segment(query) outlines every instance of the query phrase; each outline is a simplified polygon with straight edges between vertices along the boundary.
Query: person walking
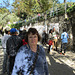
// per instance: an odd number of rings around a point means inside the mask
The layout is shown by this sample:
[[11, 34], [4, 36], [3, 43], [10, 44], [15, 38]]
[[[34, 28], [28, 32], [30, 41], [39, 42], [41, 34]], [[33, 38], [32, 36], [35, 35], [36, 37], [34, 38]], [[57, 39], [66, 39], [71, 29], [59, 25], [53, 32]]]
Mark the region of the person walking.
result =
[[54, 50], [54, 46], [56, 51], [57, 51], [57, 45], [58, 37], [59, 33], [55, 30], [55, 27], [53, 27], [53, 33], [52, 31], [53, 39], [53, 44], [54, 42], [53, 47]]
[[48, 75], [48, 65], [46, 59], [45, 52], [44, 48], [40, 45], [36, 44], [38, 43], [39, 40], [40, 42], [40, 36], [38, 32], [35, 28], [29, 28], [28, 32], [27, 33], [26, 40], [27, 44], [22, 46], [19, 50], [16, 56], [14, 65], [12, 73], [12, 75], [19, 75], [20, 72], [21, 74], [22, 75]]
[[11, 36], [7, 41], [6, 46], [6, 50], [8, 57], [9, 61], [8, 59], [9, 64], [8, 67], [9, 65], [8, 74], [9, 75], [11, 75], [12, 70], [14, 65], [15, 57], [19, 48], [23, 45], [22, 42], [22, 40], [20, 39], [21, 38], [16, 35], [17, 31], [15, 28], [12, 28], [10, 31]]
[[52, 29], [50, 29], [49, 34], [49, 44], [48, 42], [49, 46], [48, 49], [48, 53], [51, 53], [51, 51], [53, 47], [53, 38], [52, 31], [53, 33]]
[[1, 41], [4, 54], [3, 67], [2, 71], [4, 75], [5, 72], [6, 74], [7, 68], [7, 58], [6, 47], [6, 43], [8, 39], [10, 36], [10, 29], [8, 28], [5, 29], [5, 34], [2, 38]]
[[48, 36], [45, 30], [44, 29], [42, 36], [42, 44], [45, 45], [46, 45], [48, 38], [47, 40]]
[[61, 41], [62, 41], [60, 54], [62, 54], [62, 49], [64, 49], [64, 56], [67, 49], [67, 45], [69, 37], [67, 31], [66, 33], [66, 29], [63, 29], [63, 33], [61, 35]]

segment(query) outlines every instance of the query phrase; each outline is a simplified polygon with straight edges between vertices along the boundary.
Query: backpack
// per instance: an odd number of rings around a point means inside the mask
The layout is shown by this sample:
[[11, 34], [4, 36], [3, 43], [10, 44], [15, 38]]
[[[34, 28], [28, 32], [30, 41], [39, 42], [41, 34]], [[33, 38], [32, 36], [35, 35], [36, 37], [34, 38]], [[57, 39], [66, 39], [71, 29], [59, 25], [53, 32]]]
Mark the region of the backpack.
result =
[[10, 56], [16, 56], [17, 52], [17, 50], [18, 44], [17, 46], [13, 38], [12, 39], [12, 40], [14, 44], [14, 46], [10, 48], [13, 50], [10, 50]]

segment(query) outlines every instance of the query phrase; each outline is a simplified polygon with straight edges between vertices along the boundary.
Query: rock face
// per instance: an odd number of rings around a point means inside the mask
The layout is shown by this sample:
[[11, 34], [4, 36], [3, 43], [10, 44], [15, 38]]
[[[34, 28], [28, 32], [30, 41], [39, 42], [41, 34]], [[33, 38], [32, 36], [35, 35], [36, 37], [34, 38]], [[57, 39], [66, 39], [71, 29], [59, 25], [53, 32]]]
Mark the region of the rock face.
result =
[[73, 41], [73, 49], [75, 53], [75, 12], [73, 12], [70, 16], [69, 14], [70, 20], [70, 24], [71, 22], [72, 29]]
[[[56, 16], [49, 19], [47, 19], [44, 21], [36, 23], [35, 22], [34, 26], [38, 25], [36, 24], [40, 25], [47, 26], [46, 31], [47, 29], [47, 34], [50, 28], [50, 24], [54, 24], [58, 23], [59, 25], [58, 24], [59, 28], [59, 33], [61, 36], [61, 32], [62, 33], [64, 28], [66, 28], [67, 32], [69, 35], [69, 41], [68, 46], [68, 50], [72, 50], [75, 51], [75, 12], [73, 13], [70, 15], [69, 14], [67, 19], [65, 19], [65, 15]], [[56, 27], [57, 27], [57, 26], [56, 25]]]

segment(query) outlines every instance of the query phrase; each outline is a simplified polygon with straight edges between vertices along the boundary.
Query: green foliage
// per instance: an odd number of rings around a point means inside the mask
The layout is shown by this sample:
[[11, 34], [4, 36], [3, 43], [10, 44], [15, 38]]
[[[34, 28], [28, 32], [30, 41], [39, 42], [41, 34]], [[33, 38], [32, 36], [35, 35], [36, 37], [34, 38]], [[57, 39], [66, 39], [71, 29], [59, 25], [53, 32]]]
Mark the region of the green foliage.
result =
[[15, 14], [23, 20], [25, 20], [27, 15], [25, 12], [21, 12], [21, 10], [19, 14]]
[[[13, 4], [14, 10], [18, 17], [20, 17], [22, 19], [24, 19], [28, 16], [34, 16], [34, 14], [41, 13], [42, 13], [51, 8], [52, 4], [52, 1], [51, 3], [52, 0], [48, 1], [50, 0], [15, 0], [15, 2]], [[22, 15], [23, 15], [25, 16], [23, 18]], [[23, 14], [21, 14], [22, 12]], [[26, 17], [26, 15], [27, 15], [27, 16]], [[20, 16], [19, 16], [19, 15], [20, 15]]]
[[75, 12], [75, 4], [72, 4], [67, 10], [68, 15], [69, 14], [73, 12], [74, 10]]
[[44, 12], [51, 8], [52, 4], [49, 0], [40, 0], [40, 2], [38, 2], [40, 6], [42, 12]]
[[6, 13], [3, 13], [5, 14], [0, 14], [0, 24], [3, 26], [7, 25], [8, 22], [12, 23], [18, 21], [20, 19], [13, 13], [8, 13], [10, 14]]
[[[55, 16], [58, 15], [56, 16], [60, 15], [65, 14], [65, 3], [60, 3], [62, 4], [56, 4], [58, 5], [54, 7], [54, 14]], [[72, 2], [67, 2], [66, 5], [66, 9], [67, 13], [72, 13], [70, 12], [75, 11], [75, 4]], [[57, 11], [55, 10], [57, 7]], [[47, 16], [50, 17], [50, 15]], [[52, 12], [52, 14], [53, 14], [53, 13]]]
[[22, 25], [22, 23], [18, 23], [14, 24], [9, 24], [8, 26], [11, 28], [15, 28], [19, 29]]
[[[54, 6], [54, 16], [55, 16], [64, 15], [65, 13], [65, 3], [60, 4], [54, 5], [55, 7]], [[71, 3], [67, 2], [66, 4], [67, 8], [66, 7], [67, 10], [70, 9], [69, 11], [71, 14], [71, 11], [75, 11], [75, 5], [74, 5], [70, 7], [69, 6], [73, 4], [73, 2]], [[40, 23], [40, 21], [44, 21], [44, 16], [41, 16], [39, 20], [38, 19], [38, 17], [33, 20], [34, 21], [29, 21], [29, 23], [34, 23], [38, 20]], [[52, 16], [50, 16], [50, 11], [52, 11], [53, 9], [50, 9], [52, 10], [48, 10], [46, 13], [47, 15], [47, 19], [52, 18], [50, 17], [54, 17]], [[44, 5], [45, 5], [45, 4], [44, 0], [41, 0]], [[51, 14], [53, 15], [53, 13]], [[43, 7], [44, 7], [44, 6], [43, 5]], [[56, 9], [57, 9], [57, 10], [56, 11]], [[68, 12], [67, 11], [67, 13], [68, 13]]]
[[[16, 14], [19, 14], [23, 13], [27, 15], [31, 15], [32, 13], [32, 8], [34, 4], [33, 0], [15, 0], [14, 4], [13, 2], [14, 12], [15, 10]], [[23, 15], [24, 14], [22, 14], [22, 15]]]
[[9, 10], [5, 8], [0, 8], [0, 14], [4, 14], [6, 11], [8, 14]]

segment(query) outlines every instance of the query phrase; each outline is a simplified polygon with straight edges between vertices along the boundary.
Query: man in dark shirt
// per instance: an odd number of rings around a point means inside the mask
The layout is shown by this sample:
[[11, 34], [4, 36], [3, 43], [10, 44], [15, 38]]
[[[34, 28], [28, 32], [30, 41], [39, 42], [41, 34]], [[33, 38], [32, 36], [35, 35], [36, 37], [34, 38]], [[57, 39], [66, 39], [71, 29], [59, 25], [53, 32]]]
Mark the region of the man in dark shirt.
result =
[[11, 37], [7, 40], [6, 47], [6, 51], [8, 55], [9, 62], [10, 64], [9, 63], [8, 75], [12, 75], [9, 73], [12, 72], [13, 67], [14, 65], [15, 57], [19, 48], [22, 46], [22, 41], [19, 36], [16, 35], [17, 31], [15, 28], [12, 28], [10, 31]]
[[48, 37], [47, 33], [45, 32], [47, 31], [43, 31], [42, 38], [42, 44], [45, 45], [46, 45]]

